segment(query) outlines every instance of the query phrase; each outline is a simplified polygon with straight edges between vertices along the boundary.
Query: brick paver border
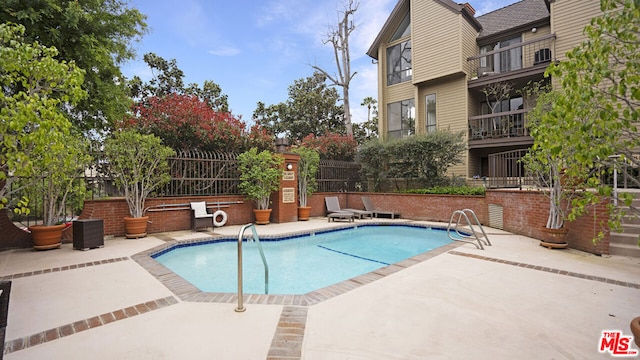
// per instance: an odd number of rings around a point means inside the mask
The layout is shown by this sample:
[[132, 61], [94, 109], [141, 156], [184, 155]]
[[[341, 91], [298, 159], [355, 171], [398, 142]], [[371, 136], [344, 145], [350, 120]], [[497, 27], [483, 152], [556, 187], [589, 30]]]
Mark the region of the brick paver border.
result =
[[178, 301], [172, 296], [167, 297], [154, 300], [95, 316], [91, 318], [78, 321], [47, 330], [34, 334], [5, 342], [4, 347], [4, 354], [7, 354], [51, 341], [111, 323], [129, 318], [152, 311], [176, 304]]
[[456, 251], [450, 251], [449, 254], [466, 257], [509, 265], [529, 269], [551, 273], [578, 278], [594, 281], [626, 287], [634, 289], [640, 289], [640, 283], [634, 283], [622, 281], [596, 276], [589, 275], [558, 269], [535, 265], [495, 258], [488, 257], [480, 255], [460, 252]]

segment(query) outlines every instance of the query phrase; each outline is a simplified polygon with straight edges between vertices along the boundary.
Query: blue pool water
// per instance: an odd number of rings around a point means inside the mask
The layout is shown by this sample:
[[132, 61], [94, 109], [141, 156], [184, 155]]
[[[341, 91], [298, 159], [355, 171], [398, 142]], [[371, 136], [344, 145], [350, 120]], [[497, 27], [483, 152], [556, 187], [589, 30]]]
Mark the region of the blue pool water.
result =
[[[446, 231], [415, 226], [379, 226], [371, 225], [341, 230], [305, 235], [284, 240], [272, 239], [261, 239], [262, 244], [269, 268], [269, 294], [304, 294], [375, 270], [450, 243]], [[227, 241], [220, 241], [175, 248], [153, 257], [159, 262], [200, 289], [205, 292], [237, 292], [237, 239]], [[264, 268], [256, 242], [243, 242], [244, 293], [265, 294]]]

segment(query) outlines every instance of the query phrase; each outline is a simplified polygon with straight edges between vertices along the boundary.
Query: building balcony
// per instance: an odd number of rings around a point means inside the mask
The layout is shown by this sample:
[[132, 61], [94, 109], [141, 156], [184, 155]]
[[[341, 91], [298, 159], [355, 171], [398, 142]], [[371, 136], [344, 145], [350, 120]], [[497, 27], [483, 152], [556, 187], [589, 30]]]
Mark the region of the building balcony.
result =
[[533, 139], [529, 135], [527, 124], [527, 117], [528, 109], [522, 109], [513, 111], [496, 113], [469, 117], [469, 148], [478, 148], [508, 146], [514, 146], [529, 145], [533, 143]]
[[516, 44], [480, 54], [466, 59], [472, 65], [471, 68], [475, 70], [468, 83], [468, 88], [475, 88], [484, 86], [491, 83], [502, 81], [506, 81], [534, 79], [541, 76], [552, 61], [555, 61], [555, 34], [550, 34], [537, 39]]

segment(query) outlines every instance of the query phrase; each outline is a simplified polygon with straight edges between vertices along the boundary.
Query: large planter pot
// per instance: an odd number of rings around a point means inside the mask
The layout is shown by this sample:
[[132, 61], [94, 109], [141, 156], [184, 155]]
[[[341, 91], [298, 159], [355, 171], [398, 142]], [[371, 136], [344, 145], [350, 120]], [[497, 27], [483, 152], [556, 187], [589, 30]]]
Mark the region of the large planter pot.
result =
[[147, 236], [147, 225], [149, 217], [146, 216], [142, 217], [135, 218], [129, 217], [124, 217], [125, 229], [125, 237], [130, 239], [135, 238], [139, 238]]
[[63, 224], [50, 226], [38, 225], [29, 227], [33, 243], [33, 248], [37, 250], [45, 250], [59, 248], [61, 245], [62, 232], [66, 227], [65, 223]]
[[311, 207], [309, 206], [305, 206], [307, 207], [298, 207], [298, 220], [301, 221], [308, 221], [310, 216]]
[[567, 228], [554, 229], [543, 227], [541, 229], [544, 234], [543, 238], [541, 241], [540, 245], [546, 247], [550, 249], [555, 248], [565, 248], [569, 245], [566, 241], [566, 235], [568, 232]]
[[253, 209], [254, 214], [255, 218], [255, 223], [259, 225], [262, 225], [269, 224], [270, 220], [270, 215], [272, 211], [272, 209], [267, 209], [263, 210]]
[[630, 327], [631, 331], [634, 337], [634, 341], [637, 347], [640, 348], [640, 317], [637, 317], [631, 320]]

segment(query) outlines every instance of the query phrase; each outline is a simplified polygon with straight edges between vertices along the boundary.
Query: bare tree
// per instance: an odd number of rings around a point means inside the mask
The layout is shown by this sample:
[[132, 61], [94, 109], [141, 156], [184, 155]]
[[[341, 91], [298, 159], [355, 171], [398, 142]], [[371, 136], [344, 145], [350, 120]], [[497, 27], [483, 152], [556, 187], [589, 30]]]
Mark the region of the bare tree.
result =
[[324, 44], [331, 43], [334, 50], [334, 57], [337, 67], [337, 75], [332, 75], [323, 69], [317, 66], [311, 66], [316, 70], [324, 74], [331, 82], [334, 85], [342, 87], [343, 93], [344, 119], [347, 135], [353, 137], [353, 129], [351, 119], [349, 96], [349, 90], [350, 82], [357, 72], [351, 73], [350, 63], [349, 36], [355, 28], [353, 21], [353, 15], [358, 9], [360, 3], [353, 0], [349, 0], [345, 6], [345, 10], [341, 12], [341, 19], [337, 26], [329, 30]]

